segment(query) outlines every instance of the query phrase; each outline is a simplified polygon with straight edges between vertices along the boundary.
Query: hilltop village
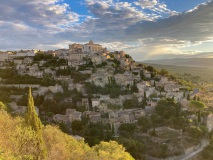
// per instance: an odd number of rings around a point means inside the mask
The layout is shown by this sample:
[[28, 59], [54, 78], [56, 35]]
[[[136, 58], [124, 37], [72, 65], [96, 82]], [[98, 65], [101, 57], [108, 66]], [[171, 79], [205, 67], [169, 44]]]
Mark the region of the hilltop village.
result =
[[[122, 51], [116, 51], [112, 52], [95, 43], [92, 40], [85, 44], [73, 44], [69, 45], [69, 49], [61, 49], [53, 51], [28, 50], [12, 52], [0, 52], [0, 69], [1, 95], [3, 95], [0, 100], [7, 103], [10, 108], [10, 112], [15, 115], [21, 115], [25, 112], [27, 104], [27, 89], [29, 86], [33, 89], [32, 93], [34, 97], [37, 112], [44, 124], [58, 124], [63, 131], [69, 134], [74, 135], [78, 138], [84, 138], [89, 145], [95, 145], [101, 140], [106, 140], [115, 139], [126, 147], [129, 152], [136, 158], [141, 158], [141, 153], [145, 153], [150, 156], [159, 157], [167, 157], [187, 154], [193, 152], [195, 148], [199, 146], [205, 133], [198, 133], [196, 129], [200, 131], [198, 124], [206, 128], [209, 133], [213, 127], [213, 115], [210, 113], [198, 118], [196, 112], [190, 109], [190, 99], [199, 100], [199, 89], [194, 89], [182, 84], [165, 70], [163, 69], [159, 71], [152, 67], [136, 63], [131, 56]], [[134, 143], [133, 147], [129, 142], [130, 137]], [[171, 134], [165, 137], [163, 131]], [[176, 143], [170, 135], [176, 136]], [[198, 134], [190, 136], [194, 132]], [[196, 143], [193, 138], [197, 138]], [[152, 146], [154, 150], [149, 150]]]

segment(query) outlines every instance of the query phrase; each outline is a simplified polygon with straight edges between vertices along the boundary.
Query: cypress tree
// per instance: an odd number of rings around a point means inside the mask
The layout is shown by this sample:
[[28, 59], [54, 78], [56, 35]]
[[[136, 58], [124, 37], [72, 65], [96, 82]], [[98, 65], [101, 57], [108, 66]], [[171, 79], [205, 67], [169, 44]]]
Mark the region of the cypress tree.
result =
[[190, 100], [190, 94], [187, 95], [187, 100]]
[[142, 103], [143, 101], [143, 106], [144, 108], [147, 104], [147, 100], [146, 93], [144, 90], [144, 95], [143, 99]]
[[26, 113], [26, 123], [31, 126], [33, 130], [37, 131], [41, 131], [42, 129], [42, 125], [40, 120], [36, 112], [34, 105], [34, 100], [32, 96], [31, 89], [32, 88], [29, 88], [28, 103], [28, 105]]
[[33, 96], [32, 95], [31, 88], [29, 88], [28, 102], [28, 106], [26, 111], [25, 120], [27, 124], [28, 125], [34, 130], [37, 136], [36, 135], [37, 142], [35, 147], [38, 148], [38, 153], [35, 153], [35, 157], [38, 159], [46, 159], [46, 149], [42, 134], [42, 124], [35, 109]]
[[112, 132], [111, 132], [113, 136], [115, 133], [114, 124], [112, 124]]
[[200, 101], [200, 97], [198, 95], [197, 100], [198, 101]]

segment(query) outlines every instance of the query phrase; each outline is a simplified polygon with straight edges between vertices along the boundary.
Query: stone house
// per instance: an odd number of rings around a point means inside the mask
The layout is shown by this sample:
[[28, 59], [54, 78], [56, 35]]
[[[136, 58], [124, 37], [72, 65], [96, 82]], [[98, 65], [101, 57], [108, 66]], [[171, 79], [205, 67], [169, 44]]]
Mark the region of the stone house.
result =
[[55, 56], [59, 57], [60, 58], [66, 58], [70, 53], [71, 52], [67, 49], [57, 49], [59, 50], [55, 50]]
[[57, 114], [53, 116], [53, 120], [60, 123], [66, 123], [64, 124], [71, 123], [76, 120], [79, 121], [81, 121], [82, 115], [82, 113], [77, 111], [74, 109], [68, 109], [67, 108], [66, 113], [65, 115]]
[[129, 95], [120, 95], [119, 98], [123, 101], [127, 100], [128, 99], [132, 99], [133, 97], [133, 95], [131, 94]]
[[89, 99], [87, 98], [82, 98], [82, 105], [87, 107], [88, 109], [89, 105]]
[[113, 99], [111, 98], [105, 101], [107, 102], [105, 103], [109, 104], [113, 104], [122, 106], [123, 104], [123, 100], [120, 98], [115, 98]]
[[166, 94], [166, 98], [173, 98], [174, 96], [174, 100], [178, 101], [182, 99], [183, 98], [183, 94], [185, 93], [181, 92], [169, 92]]
[[[26, 112], [27, 106], [18, 106], [16, 102], [12, 102], [7, 104], [15, 111], [11, 112], [17, 114], [22, 114]], [[39, 109], [35, 106], [36, 113], [39, 115]]]
[[133, 113], [135, 117], [135, 119], [137, 119], [141, 117], [145, 116], [145, 110], [141, 109], [140, 109], [133, 111]]
[[56, 114], [57, 115], [53, 115], [53, 119], [55, 122], [62, 123], [66, 123], [64, 124], [68, 123], [68, 117], [70, 116], [66, 115]]
[[99, 112], [86, 111], [82, 114], [84, 114], [84, 116], [90, 120], [90, 122], [94, 123], [98, 123], [101, 122], [101, 113]]
[[151, 100], [147, 102], [147, 106], [156, 107], [157, 105], [157, 101], [155, 101]]
[[29, 70], [28, 75], [33, 76], [38, 78], [42, 78], [43, 76], [43, 72], [39, 70], [38, 66], [39, 65], [35, 64], [31, 66], [29, 66]]
[[19, 65], [23, 63], [23, 60], [15, 59], [13, 60], [14, 64]]
[[37, 91], [36, 92], [37, 95], [43, 95], [49, 91], [53, 93], [62, 92], [63, 92], [63, 89], [61, 85], [56, 84], [55, 86], [51, 86], [45, 87], [43, 86], [39, 87]]
[[98, 107], [100, 104], [100, 100], [96, 98], [92, 98], [94, 99], [91, 99], [92, 104], [92, 108]]
[[14, 100], [15, 102], [19, 102], [17, 101], [20, 100], [22, 97], [22, 95], [10, 95], [10, 98]]
[[9, 54], [6, 52], [1, 52], [0, 55], [0, 62], [4, 62], [9, 60]]
[[118, 118], [119, 122], [124, 123], [134, 123], [135, 122], [135, 118], [133, 114], [131, 113], [133, 112], [123, 111], [118, 111], [117, 114], [118, 114]]
[[78, 92], [84, 92], [84, 88], [85, 88], [84, 84], [77, 83], [76, 85], [75, 83], [75, 88], [76, 88]]
[[92, 62], [96, 65], [101, 64], [103, 61], [102, 57], [98, 55], [94, 54], [91, 58]]
[[52, 92], [52, 93], [63, 92], [63, 89], [61, 85], [56, 84], [55, 86], [50, 86], [49, 85], [48, 90]]
[[160, 81], [158, 82], [161, 82], [159, 83], [163, 85], [167, 83], [168, 82], [168, 78], [164, 76], [161, 76]]
[[132, 77], [128, 77], [127, 79], [126, 77], [125, 83], [126, 87], [128, 85], [133, 86], [134, 82], [134, 79]]
[[148, 97], [153, 94], [155, 93], [155, 87], [147, 87], [146, 92], [145, 90], [146, 94], [146, 97]]
[[188, 110], [189, 105], [189, 101], [188, 100], [184, 98], [185, 99], [182, 99], [179, 101], [181, 105], [181, 108], [183, 111]]
[[106, 84], [108, 83], [108, 79], [111, 75], [107, 72], [107, 69], [102, 68], [100, 69], [99, 69], [95, 72], [97, 73], [92, 74], [89, 80], [87, 81], [91, 82], [95, 82], [93, 83], [98, 86], [102, 86], [102, 87]]
[[74, 60], [72, 61], [68, 60], [68, 66], [74, 67], [74, 68], [78, 69], [79, 66], [86, 64], [86, 62], [82, 60], [77, 61], [79, 60]]
[[52, 100], [54, 99], [54, 94], [50, 93], [49, 93], [45, 95], [44, 99], [47, 100], [47, 99]]
[[52, 76], [53, 78], [56, 74], [56, 71], [55, 71], [50, 68], [45, 68], [44, 70], [44, 74], [47, 74]]
[[145, 77], [150, 79], [151, 77], [151, 73], [148, 72], [144, 73], [144, 75]]
[[155, 111], [155, 107], [149, 106], [145, 106], [145, 110], [146, 114], [150, 114], [154, 112]]
[[179, 90], [180, 86], [179, 85], [172, 81], [167, 82], [164, 86], [164, 90], [167, 92], [179, 92], [180, 88]]
[[143, 81], [141, 82], [136, 84], [137, 88], [138, 88], [139, 92], [145, 92], [143, 91], [147, 88], [145, 87], [148, 87], [150, 86], [150, 82], [148, 81]]
[[42, 66], [48, 61], [42, 60], [40, 61], [39, 62], [39, 66]]
[[27, 68], [25, 64], [18, 64], [17, 66], [16, 64], [16, 69], [18, 72], [18, 74], [23, 75], [27, 73], [27, 69], [26, 71]]
[[208, 130], [210, 133], [213, 129], [213, 115], [211, 112], [207, 117], [206, 125], [208, 129]]
[[66, 115], [68, 115], [68, 119], [70, 123], [71, 123], [76, 120], [77, 121], [81, 121], [82, 119], [82, 113], [78, 111], [77, 111], [74, 109], [67, 109], [66, 111]]
[[89, 43], [83, 45], [82, 50], [83, 53], [86, 53], [91, 54], [98, 53], [101, 52], [99, 53], [103, 52], [103, 49], [101, 45], [99, 44], [94, 44], [92, 40], [90, 40]]
[[31, 64], [33, 61], [33, 59], [29, 57], [27, 57], [23, 59], [23, 64]]

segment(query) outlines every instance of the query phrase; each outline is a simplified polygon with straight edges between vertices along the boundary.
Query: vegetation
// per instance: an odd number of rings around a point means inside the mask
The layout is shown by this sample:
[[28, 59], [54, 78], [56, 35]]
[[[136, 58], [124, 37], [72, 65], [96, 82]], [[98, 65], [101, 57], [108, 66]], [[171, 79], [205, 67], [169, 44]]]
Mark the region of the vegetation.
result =
[[210, 144], [205, 148], [204, 149], [201, 154], [202, 158], [206, 160], [212, 160], [213, 158], [213, 151], [212, 153], [213, 147], [213, 134], [212, 131], [209, 135], [209, 140]]
[[0, 69], [0, 76], [3, 80], [2, 81], [3, 84], [40, 84], [44, 86], [48, 86], [55, 85], [57, 82], [51, 78], [50, 77], [49, 75], [45, 75], [44, 78], [37, 78], [32, 76], [26, 75], [19, 75], [15, 69], [13, 68], [9, 68], [5, 69]]
[[7, 110], [7, 106], [2, 102], [0, 100], [0, 110]]
[[64, 59], [59, 58], [61, 59], [57, 58], [59, 57], [55, 57], [51, 54], [45, 54], [42, 52], [38, 52], [33, 58], [34, 63], [37, 62], [41, 61], [42, 60], [46, 61], [43, 65], [43, 67], [57, 67], [62, 65], [66, 65], [67, 63], [68, 62]]
[[[33, 102], [31, 94], [29, 94], [29, 103], [28, 110], [26, 114], [26, 119], [18, 117], [12, 117], [5, 112], [0, 111], [0, 159], [14, 159], [19, 160], [28, 159], [32, 160], [37, 159], [55, 159], [59, 160], [70, 159], [86, 159], [90, 160], [97, 159], [106, 159], [119, 160], [117, 159], [129, 160], [133, 159], [129, 153], [125, 152], [125, 148], [120, 145], [114, 141], [107, 142], [103, 142], [91, 148], [81, 140], [77, 141], [73, 137], [66, 134], [62, 132], [56, 127], [48, 125], [49, 126], [42, 126], [39, 120], [36, 115], [35, 110], [33, 107]], [[46, 150], [46, 154], [44, 151], [44, 146]], [[43, 141], [41, 144], [41, 138]]]
[[126, 109], [139, 108], [140, 106], [140, 104], [137, 97], [136, 96], [132, 96], [134, 97], [130, 99], [126, 99], [123, 104], [123, 107]]
[[120, 84], [117, 83], [114, 78], [108, 78], [108, 82], [104, 87], [98, 86], [97, 86], [93, 83], [86, 82], [85, 85], [86, 92], [89, 94], [100, 94], [105, 95], [109, 94], [110, 98], [117, 98], [121, 95], [131, 93], [131, 91], [126, 89], [127, 90], [123, 90]]
[[197, 84], [201, 82], [212, 82], [213, 78], [213, 75], [208, 73], [212, 73], [213, 72], [213, 68], [209, 67], [198, 67], [180, 66], [164, 65], [152, 64], [148, 64], [160, 69], [165, 69], [169, 71], [172, 74], [177, 75], [175, 76], [179, 79], [185, 80], [184, 81], [189, 83], [190, 81], [193, 84]]
[[68, 67], [64, 69], [60, 69], [60, 67], [56, 72], [56, 76], [69, 76], [73, 74], [75, 70], [75, 69], [68, 66]]
[[34, 105], [34, 100], [32, 96], [31, 89], [32, 88], [29, 88], [28, 103], [28, 105], [25, 116], [25, 121], [28, 126], [31, 127], [34, 132], [35, 135], [34, 135], [37, 141], [35, 144], [34, 148], [37, 148], [37, 152], [33, 154], [36, 159], [45, 159], [46, 157], [46, 146], [45, 146], [42, 134], [42, 127], [43, 127], [37, 113], [36, 112]]
[[190, 109], [196, 112], [198, 116], [198, 122], [201, 122], [201, 111], [205, 108], [205, 104], [199, 101], [196, 101], [194, 100], [190, 102]]

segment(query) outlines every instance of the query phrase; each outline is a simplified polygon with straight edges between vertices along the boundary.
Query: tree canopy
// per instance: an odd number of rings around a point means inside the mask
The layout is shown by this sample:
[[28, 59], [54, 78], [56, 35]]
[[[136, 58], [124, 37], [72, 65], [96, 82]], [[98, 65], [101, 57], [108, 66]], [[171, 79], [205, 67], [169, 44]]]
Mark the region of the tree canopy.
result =
[[196, 111], [203, 110], [205, 108], [205, 104], [199, 101], [196, 101], [194, 100], [190, 102], [190, 107], [191, 109]]

